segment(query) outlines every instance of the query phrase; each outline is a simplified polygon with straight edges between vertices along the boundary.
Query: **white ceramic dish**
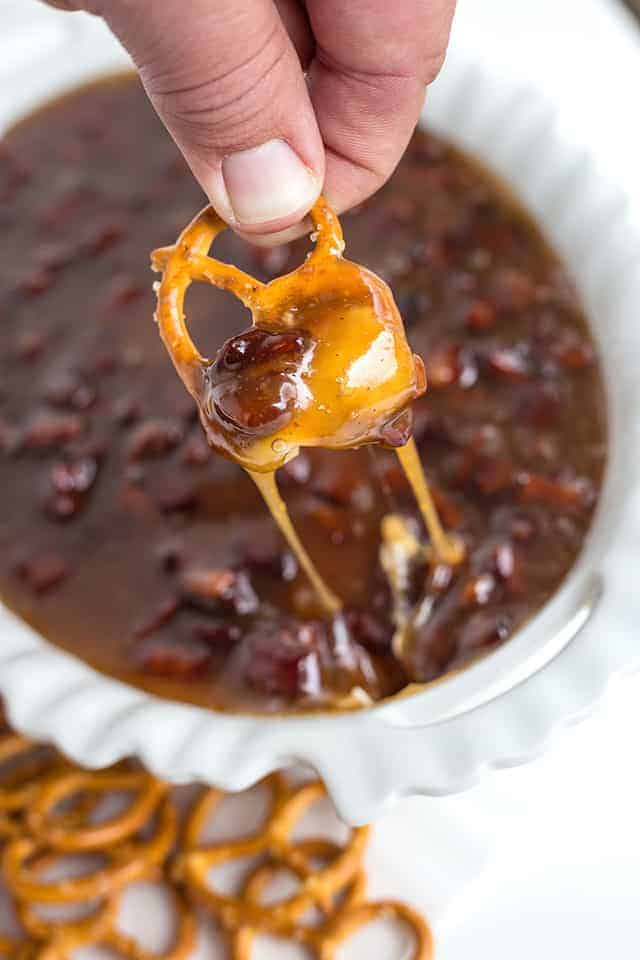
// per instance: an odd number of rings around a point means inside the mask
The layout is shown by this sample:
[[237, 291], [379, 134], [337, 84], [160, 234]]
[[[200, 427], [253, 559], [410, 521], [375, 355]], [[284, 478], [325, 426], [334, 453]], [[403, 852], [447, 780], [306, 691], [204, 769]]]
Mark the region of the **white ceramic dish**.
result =
[[[623, 199], [598, 166], [598, 149], [580, 152], [563, 137], [552, 108], [532, 89], [520, 89], [477, 56], [473, 62], [461, 54], [450, 58], [443, 75], [429, 94], [425, 123], [475, 153], [510, 182], [544, 228], [569, 267], [585, 303], [602, 356], [608, 396], [609, 462], [604, 490], [591, 534], [580, 560], [554, 599], [508, 644], [470, 668], [418, 694], [357, 713], [329, 716], [260, 719], [224, 715], [158, 699], [105, 677], [52, 646], [0, 606], [0, 685], [13, 725], [31, 735], [51, 740], [81, 764], [96, 767], [135, 753], [158, 775], [176, 782], [198, 779], [240, 790], [272, 769], [297, 761], [312, 765], [323, 776], [344, 819], [369, 822], [397, 797], [415, 793], [443, 794], [469, 787], [486, 769], [525, 762], [543, 750], [558, 729], [587, 713], [601, 698], [612, 676], [640, 663], [640, 594], [631, 579], [640, 539], [640, 326], [636, 317], [640, 294], [640, 233], [626, 217]], [[0, 43], [0, 129], [52, 96], [76, 84], [127, 64], [125, 55], [96, 20], [61, 15], [22, 1], [2, 6], [8, 26]]]

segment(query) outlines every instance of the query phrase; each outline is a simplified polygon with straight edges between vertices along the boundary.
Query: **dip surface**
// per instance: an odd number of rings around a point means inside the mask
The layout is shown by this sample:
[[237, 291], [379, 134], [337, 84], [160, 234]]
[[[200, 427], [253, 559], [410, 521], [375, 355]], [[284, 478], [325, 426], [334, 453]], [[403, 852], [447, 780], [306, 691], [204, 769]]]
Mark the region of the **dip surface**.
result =
[[[256, 489], [242, 469], [208, 451], [190, 398], [174, 373], [154, 326], [149, 251], [174, 239], [205, 200], [135, 79], [127, 77], [86, 88], [25, 120], [0, 143], [0, 491], [0, 597], [47, 638], [103, 671], [158, 694], [222, 709], [262, 711], [332, 707], [357, 686], [374, 700], [397, 692], [411, 681], [428, 682], [505, 642], [556, 590], [580, 551], [597, 499], [607, 451], [604, 400], [599, 368], [583, 312], [562, 268], [522, 209], [481, 167], [434, 137], [417, 132], [394, 178], [367, 204], [343, 218], [348, 257], [378, 272], [393, 288], [413, 348], [426, 362], [428, 394], [414, 405], [414, 434], [446, 527], [463, 537], [469, 555], [462, 567], [417, 568], [411, 586], [411, 602], [424, 604], [424, 621], [403, 664], [393, 658], [390, 592], [379, 563], [380, 520], [391, 511], [417, 518], [415, 504], [393, 454], [376, 447], [352, 452], [306, 451], [277, 474], [296, 528], [323, 576], [345, 602], [346, 633], [323, 621], [315, 597], [277, 533]], [[248, 314], [233, 298], [204, 287], [190, 290], [186, 306], [195, 340], [212, 356], [221, 343], [247, 326]], [[267, 280], [294, 268], [309, 249], [305, 242], [269, 251], [252, 250], [227, 230], [217, 243], [215, 255]]]

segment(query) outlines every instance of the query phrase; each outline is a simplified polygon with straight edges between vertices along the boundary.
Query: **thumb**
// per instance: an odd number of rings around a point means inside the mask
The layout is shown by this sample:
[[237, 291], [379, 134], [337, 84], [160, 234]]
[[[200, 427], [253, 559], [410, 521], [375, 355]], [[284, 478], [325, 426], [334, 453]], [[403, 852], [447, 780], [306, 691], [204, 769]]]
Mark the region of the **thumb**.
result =
[[303, 218], [319, 194], [324, 177], [324, 149], [298, 57], [273, 0], [225, 0], [224, 4], [203, 0], [114, 0], [92, 5], [95, 12], [101, 13], [132, 55], [153, 104], [218, 213], [234, 227], [245, 233], [265, 234], [291, 226]]

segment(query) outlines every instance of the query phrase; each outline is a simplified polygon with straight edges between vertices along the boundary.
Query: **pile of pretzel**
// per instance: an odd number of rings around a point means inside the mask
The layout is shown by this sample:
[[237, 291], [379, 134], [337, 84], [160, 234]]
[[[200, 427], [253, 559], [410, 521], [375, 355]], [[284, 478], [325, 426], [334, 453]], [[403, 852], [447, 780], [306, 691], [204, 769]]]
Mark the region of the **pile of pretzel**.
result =
[[[309, 809], [325, 794], [321, 782], [294, 784], [283, 775], [275, 774], [263, 781], [269, 797], [269, 811], [259, 831], [231, 842], [207, 843], [202, 839], [225, 794], [204, 788], [186, 812], [180, 811], [169, 786], [127, 762], [105, 771], [87, 772], [69, 763], [53, 750], [0, 730], [0, 852], [3, 884], [11, 896], [23, 934], [14, 938], [0, 935], [0, 956], [18, 960], [71, 960], [78, 948], [101, 945], [123, 960], [188, 960], [195, 951], [202, 916], [215, 919], [232, 960], [249, 960], [255, 936], [266, 934], [299, 942], [316, 960], [333, 960], [342, 944], [358, 929], [385, 916], [403, 923], [413, 935], [412, 960], [429, 960], [434, 953], [430, 930], [421, 916], [402, 902], [366, 900], [366, 876], [361, 862], [368, 838], [368, 828], [354, 828], [344, 846], [326, 838], [296, 840], [293, 833]], [[165, 885], [173, 901], [177, 920], [172, 946], [161, 954], [151, 953], [119, 928], [120, 906], [129, 886], [145, 881]], [[219, 892], [209, 880], [213, 869], [247, 857], [257, 862], [235, 895]], [[295, 893], [275, 902], [265, 899], [270, 885], [283, 872], [296, 879]], [[77, 866], [70, 874], [62, 869], [72, 858]], [[120, 799], [116, 812], [109, 811], [109, 800]]]

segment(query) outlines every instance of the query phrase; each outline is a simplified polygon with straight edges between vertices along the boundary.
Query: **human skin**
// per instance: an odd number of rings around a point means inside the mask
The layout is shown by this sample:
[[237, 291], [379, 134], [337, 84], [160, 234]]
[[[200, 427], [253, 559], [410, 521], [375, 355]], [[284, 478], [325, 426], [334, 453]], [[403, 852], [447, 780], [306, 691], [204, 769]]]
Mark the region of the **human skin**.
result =
[[151, 101], [216, 210], [233, 228], [259, 243], [274, 243], [302, 232], [302, 221], [321, 190], [340, 213], [366, 199], [388, 179], [401, 157], [419, 118], [428, 84], [436, 77], [445, 56], [455, 0], [223, 0], [77, 0], [49, 0], [50, 5], [67, 10], [84, 10], [102, 17], [131, 54]]

